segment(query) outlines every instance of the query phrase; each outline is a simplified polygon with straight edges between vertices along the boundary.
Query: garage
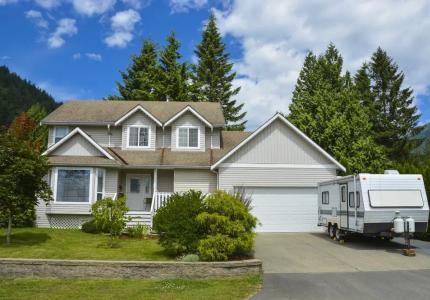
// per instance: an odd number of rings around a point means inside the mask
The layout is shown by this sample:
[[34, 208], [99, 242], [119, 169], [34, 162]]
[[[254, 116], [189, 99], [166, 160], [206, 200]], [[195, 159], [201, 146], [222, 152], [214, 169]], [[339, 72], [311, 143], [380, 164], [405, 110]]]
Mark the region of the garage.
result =
[[259, 224], [256, 230], [258, 232], [309, 232], [321, 230], [316, 226], [318, 218], [317, 211], [318, 207], [317, 200], [317, 192], [316, 188], [271, 187], [260, 187], [256, 188], [246, 188], [246, 194], [252, 197], [252, 208], [251, 212], [258, 218]]

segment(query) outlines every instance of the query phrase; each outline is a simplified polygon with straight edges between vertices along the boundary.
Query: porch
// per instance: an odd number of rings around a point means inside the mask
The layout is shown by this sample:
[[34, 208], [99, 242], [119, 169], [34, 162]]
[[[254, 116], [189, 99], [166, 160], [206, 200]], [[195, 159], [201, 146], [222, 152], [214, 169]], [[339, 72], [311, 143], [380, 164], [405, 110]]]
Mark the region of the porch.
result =
[[165, 203], [174, 191], [174, 170], [158, 169], [140, 169], [138, 170], [121, 170], [118, 174], [118, 194], [126, 196], [126, 203], [129, 210], [126, 216], [132, 219], [126, 223], [130, 226], [141, 224], [152, 226], [152, 217], [156, 210]]

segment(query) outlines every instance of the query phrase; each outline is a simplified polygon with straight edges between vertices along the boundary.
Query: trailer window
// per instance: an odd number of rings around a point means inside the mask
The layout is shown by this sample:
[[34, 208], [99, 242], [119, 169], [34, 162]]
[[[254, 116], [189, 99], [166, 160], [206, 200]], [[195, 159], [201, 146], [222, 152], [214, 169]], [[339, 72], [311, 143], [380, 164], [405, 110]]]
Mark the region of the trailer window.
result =
[[[355, 193], [351, 192], [349, 194], [349, 207], [354, 208], [355, 201], [354, 198], [354, 194]], [[357, 208], [360, 207], [360, 193], [358, 192], [356, 192], [356, 198], [357, 202], [356, 206]]]
[[329, 193], [328, 191], [324, 191], [323, 193], [322, 191], [322, 204], [329, 204]]
[[341, 200], [342, 202], [346, 202], [347, 198], [347, 189], [346, 185], [343, 185], [341, 188]]
[[424, 204], [421, 192], [420, 190], [369, 190], [369, 199], [371, 207], [423, 207]]

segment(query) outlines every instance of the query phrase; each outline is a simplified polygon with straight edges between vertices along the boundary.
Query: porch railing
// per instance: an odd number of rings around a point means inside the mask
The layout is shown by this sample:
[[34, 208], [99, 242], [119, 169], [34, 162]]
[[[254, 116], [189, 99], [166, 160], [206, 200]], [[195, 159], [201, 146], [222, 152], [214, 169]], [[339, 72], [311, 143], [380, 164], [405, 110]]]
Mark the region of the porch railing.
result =
[[151, 207], [151, 213], [154, 213], [161, 207], [165, 204], [172, 194], [173, 193], [167, 192], [154, 192]]

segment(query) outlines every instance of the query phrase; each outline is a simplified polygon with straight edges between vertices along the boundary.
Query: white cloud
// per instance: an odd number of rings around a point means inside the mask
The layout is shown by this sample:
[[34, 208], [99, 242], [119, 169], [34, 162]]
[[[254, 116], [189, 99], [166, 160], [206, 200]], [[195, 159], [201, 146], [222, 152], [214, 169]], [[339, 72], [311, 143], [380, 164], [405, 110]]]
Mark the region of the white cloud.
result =
[[169, 3], [170, 8], [172, 13], [188, 12], [191, 9], [200, 9], [208, 3], [208, 0], [170, 0]]
[[61, 0], [35, 0], [36, 3], [40, 6], [46, 9], [51, 9], [60, 6], [62, 2]]
[[127, 10], [118, 12], [111, 18], [111, 22], [112, 34], [105, 38], [105, 43], [110, 47], [117, 47], [124, 48], [133, 38], [133, 31], [135, 26], [140, 20], [140, 14], [136, 11], [132, 9]]
[[74, 53], [72, 56], [72, 57], [74, 60], [78, 60], [81, 59], [81, 53]]
[[116, 0], [72, 0], [74, 9], [79, 13], [87, 16], [91, 16], [95, 15], [102, 14], [113, 8], [116, 2]]
[[53, 96], [56, 101], [63, 101], [73, 99], [77, 99], [81, 98], [82, 91], [79, 90], [79, 89], [63, 86], [57, 83], [55, 83], [51, 81], [40, 81], [42, 82], [37, 82], [36, 85], [40, 88], [46, 91], [52, 96]]
[[248, 112], [249, 128], [255, 128], [276, 111], [288, 112], [294, 86], [308, 49], [320, 54], [331, 41], [337, 46], [344, 58], [345, 68], [353, 72], [368, 58], [379, 45], [388, 52], [406, 74], [406, 84], [413, 87], [417, 95], [429, 93], [430, 68], [423, 62], [427, 61], [430, 50], [430, 41], [427, 37], [430, 30], [430, 2], [425, 0], [409, 1], [382, 0], [378, 1], [357, 1], [353, 0], [343, 1], [288, 1], [266, 0], [263, 6], [259, 0], [238, 0], [231, 3], [230, 7], [224, 11], [216, 11], [221, 31], [234, 37], [240, 42], [243, 54], [234, 66], [239, 76], [234, 85], [243, 87], [237, 99], [245, 103], [245, 108]]
[[0, 6], [2, 6], [10, 4], [16, 3], [19, 1], [17, 0], [0, 0]]
[[60, 20], [59, 19], [58, 24], [56, 30], [52, 33], [51, 34], [48, 40], [48, 46], [51, 48], [58, 48], [63, 46], [65, 42], [64, 37], [65, 36], [70, 36], [75, 35], [78, 31], [77, 27], [76, 26], [76, 20], [68, 18], [64, 18]]
[[85, 53], [85, 55], [88, 59], [96, 61], [102, 61], [102, 56], [100, 54], [94, 53]]
[[27, 19], [31, 20], [37, 26], [41, 28], [47, 29], [49, 25], [48, 23], [42, 15], [41, 12], [34, 10], [30, 10], [25, 13]]
[[135, 9], [141, 9], [150, 5], [151, 1], [152, 0], [122, 0], [123, 3]]

